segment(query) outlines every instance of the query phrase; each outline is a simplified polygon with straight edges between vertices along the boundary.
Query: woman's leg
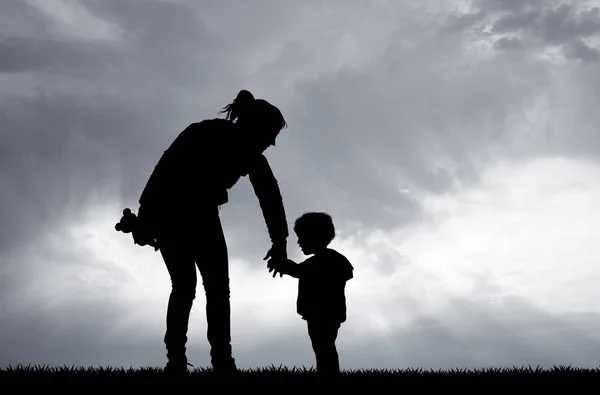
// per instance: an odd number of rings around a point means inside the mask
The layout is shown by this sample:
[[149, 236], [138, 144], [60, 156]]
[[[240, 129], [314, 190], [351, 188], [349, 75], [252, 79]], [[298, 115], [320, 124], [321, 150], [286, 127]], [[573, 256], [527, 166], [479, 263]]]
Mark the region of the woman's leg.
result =
[[194, 301], [197, 282], [196, 271], [193, 258], [185, 241], [177, 238], [162, 238], [160, 250], [171, 279], [172, 287], [168, 304], [166, 322], [166, 333], [164, 339], [167, 350], [168, 366], [176, 370], [187, 370], [186, 345], [190, 312]]
[[201, 250], [196, 251], [195, 259], [202, 277], [206, 298], [207, 337], [211, 347], [211, 357], [213, 368], [217, 370], [228, 371], [236, 370], [235, 361], [232, 357], [230, 314], [230, 286], [227, 245], [217, 209], [202, 224], [203, 231], [202, 235]]

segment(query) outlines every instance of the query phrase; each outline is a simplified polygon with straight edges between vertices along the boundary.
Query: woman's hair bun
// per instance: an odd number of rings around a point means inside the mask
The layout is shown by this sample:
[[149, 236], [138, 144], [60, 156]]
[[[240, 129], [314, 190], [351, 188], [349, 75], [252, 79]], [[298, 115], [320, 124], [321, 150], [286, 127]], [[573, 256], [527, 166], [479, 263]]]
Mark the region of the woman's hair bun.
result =
[[241, 90], [238, 94], [235, 100], [235, 103], [243, 105], [245, 103], [251, 102], [255, 100], [254, 95], [253, 97], [252, 93], [247, 90]]
[[238, 94], [236, 98], [233, 103], [231, 117], [233, 119], [235, 119], [245, 115], [251, 112], [252, 105], [255, 100], [254, 96], [247, 90], [241, 90]]

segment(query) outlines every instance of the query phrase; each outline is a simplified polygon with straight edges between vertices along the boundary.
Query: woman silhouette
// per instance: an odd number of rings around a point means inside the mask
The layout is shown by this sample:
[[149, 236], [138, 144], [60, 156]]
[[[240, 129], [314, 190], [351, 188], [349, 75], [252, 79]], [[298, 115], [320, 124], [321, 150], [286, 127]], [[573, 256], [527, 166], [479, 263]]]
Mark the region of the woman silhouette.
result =
[[230, 295], [227, 247], [219, 216], [219, 207], [228, 202], [228, 191], [241, 177], [248, 176], [260, 205], [273, 244], [264, 259], [287, 259], [288, 226], [278, 183], [263, 152], [274, 143], [280, 131], [287, 126], [280, 110], [263, 99], [255, 99], [249, 91], [241, 90], [233, 102], [225, 107], [220, 113], [226, 113], [226, 119], [210, 119], [189, 125], [163, 154], [151, 175], [139, 199], [138, 226], [133, 233], [134, 241], [141, 245], [157, 243], [170, 276], [172, 285], [167, 312], [165, 342], [167, 353], [166, 373], [187, 373], [186, 345], [189, 318], [197, 283], [195, 264], [201, 274], [206, 297], [207, 338], [211, 347], [211, 361], [215, 372], [233, 372], [237, 370], [232, 354], [230, 330]]

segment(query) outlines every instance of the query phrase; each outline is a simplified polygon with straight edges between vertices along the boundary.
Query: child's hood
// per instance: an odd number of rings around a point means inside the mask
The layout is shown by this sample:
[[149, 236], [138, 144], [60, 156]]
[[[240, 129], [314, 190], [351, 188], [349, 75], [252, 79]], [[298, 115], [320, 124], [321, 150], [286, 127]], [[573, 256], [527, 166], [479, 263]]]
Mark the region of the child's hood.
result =
[[336, 271], [338, 271], [346, 281], [353, 278], [353, 272], [354, 268], [348, 259], [343, 255], [333, 249], [329, 249], [330, 253], [334, 255], [334, 259], [332, 259], [336, 266]]

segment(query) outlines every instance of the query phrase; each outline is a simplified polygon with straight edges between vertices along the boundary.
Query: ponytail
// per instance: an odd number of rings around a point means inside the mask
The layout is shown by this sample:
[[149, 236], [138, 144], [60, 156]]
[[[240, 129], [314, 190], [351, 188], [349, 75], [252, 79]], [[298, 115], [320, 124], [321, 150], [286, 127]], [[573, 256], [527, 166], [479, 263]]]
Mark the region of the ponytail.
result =
[[255, 99], [253, 95], [247, 90], [241, 90], [233, 102], [224, 107], [218, 114], [226, 113], [226, 119], [233, 122], [237, 122], [241, 119], [245, 119], [251, 122], [258, 121], [262, 126], [266, 126], [270, 129], [277, 129], [277, 133], [288, 126], [279, 109], [263, 99]]
[[238, 94], [234, 101], [223, 108], [218, 114], [226, 113], [227, 114], [225, 118], [231, 121], [234, 121], [239, 118], [243, 114], [247, 113], [251, 105], [255, 99], [253, 95], [249, 91], [245, 90], [241, 90]]

